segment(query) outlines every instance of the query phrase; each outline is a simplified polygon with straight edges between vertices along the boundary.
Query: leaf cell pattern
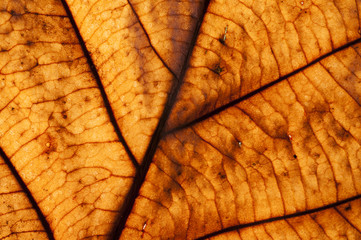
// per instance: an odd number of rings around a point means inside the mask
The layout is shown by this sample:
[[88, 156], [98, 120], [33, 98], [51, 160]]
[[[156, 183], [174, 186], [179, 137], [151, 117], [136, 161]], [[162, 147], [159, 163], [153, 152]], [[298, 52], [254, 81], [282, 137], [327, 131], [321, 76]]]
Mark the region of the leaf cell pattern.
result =
[[66, 0], [2, 0], [0, 7], [0, 239], [306, 239], [361, 239], [361, 39], [360, 22], [361, 2], [357, 0], [277, 0], [269, 1], [227, 0], [196, 1]]

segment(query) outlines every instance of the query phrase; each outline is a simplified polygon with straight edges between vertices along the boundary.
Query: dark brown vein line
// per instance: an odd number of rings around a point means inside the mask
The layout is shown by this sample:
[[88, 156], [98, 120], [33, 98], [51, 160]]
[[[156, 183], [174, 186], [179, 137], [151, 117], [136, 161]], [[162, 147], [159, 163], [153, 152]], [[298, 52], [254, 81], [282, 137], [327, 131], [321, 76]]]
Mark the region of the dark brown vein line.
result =
[[265, 85], [256, 90], [249, 93], [237, 99], [232, 101], [227, 104], [220, 107], [204, 115], [188, 123], [175, 128], [165, 133], [166, 134], [170, 134], [188, 127], [205, 120], [212, 116], [217, 114], [243, 101], [248, 99], [261, 92], [277, 84], [282, 81], [295, 75], [301, 72], [309, 67], [314, 65], [326, 58], [351, 46], [361, 42], [361, 38], [359, 38], [346, 44], [316, 59], [304, 66], [292, 72], [281, 77], [276, 80]]
[[134, 166], [138, 169], [139, 165], [121, 133], [121, 131], [115, 117], [114, 112], [111, 106], [103, 85], [100, 79], [100, 77], [93, 61], [78, 28], [71, 11], [65, 0], [61, 0], [61, 1], [66, 12], [72, 25], [81, 47], [88, 64], [95, 79], [99, 89], [106, 109], [110, 120], [113, 126], [119, 140], [122, 144]]
[[361, 234], [361, 230], [346, 217], [344, 215], [338, 208], [335, 208], [335, 210], [344, 220], [345, 221], [360, 234]]
[[343, 204], [356, 200], [361, 199], [361, 195], [356, 195], [356, 196], [342, 200], [332, 204], [330, 204], [317, 208], [304, 211], [286, 215], [267, 219], [253, 222], [244, 224], [242, 224], [230, 227], [205, 235], [199, 238], [197, 238], [197, 240], [201, 240], [209, 238], [225, 233], [242, 229], [249, 227], [257, 226], [263, 224], [269, 223], [281, 220], [284, 220], [296, 217], [298, 217], [322, 211], [329, 209], [334, 208]]
[[175, 78], [171, 89], [166, 102], [163, 112], [149, 144], [143, 160], [140, 166], [137, 170], [134, 181], [128, 193], [120, 210], [119, 216], [115, 223], [115, 224], [109, 238], [113, 240], [118, 240], [122, 232], [125, 227], [126, 222], [133, 208], [135, 201], [139, 194], [140, 189], [144, 181], [157, 148], [163, 132], [165, 124], [170, 114], [172, 108], [176, 100], [177, 95], [182, 84], [188, 67], [189, 60], [193, 51], [199, 32], [202, 23], [205, 15], [207, 11], [210, 0], [205, 1], [202, 14], [198, 21], [198, 23], [193, 35], [192, 40], [182, 67], [179, 79]]
[[18, 183], [29, 200], [30, 203], [37, 214], [38, 217], [40, 221], [43, 226], [46, 233], [49, 239], [50, 240], [55, 240], [53, 233], [47, 220], [37, 203], [32, 195], [32, 194], [23, 180], [10, 160], [1, 147], [0, 148], [0, 155], [3, 159]]
[[157, 56], [163, 64], [174, 77], [176, 77], [176, 75], [164, 61], [163, 59], [152, 44], [150, 38], [145, 29], [144, 26], [141, 21], [133, 6], [133, 4], [129, 1], [131, 0], [127, 0], [128, 3], [131, 8], [133, 13], [136, 17], [138, 22], [142, 29], [149, 43], [149, 44], [153, 51]]

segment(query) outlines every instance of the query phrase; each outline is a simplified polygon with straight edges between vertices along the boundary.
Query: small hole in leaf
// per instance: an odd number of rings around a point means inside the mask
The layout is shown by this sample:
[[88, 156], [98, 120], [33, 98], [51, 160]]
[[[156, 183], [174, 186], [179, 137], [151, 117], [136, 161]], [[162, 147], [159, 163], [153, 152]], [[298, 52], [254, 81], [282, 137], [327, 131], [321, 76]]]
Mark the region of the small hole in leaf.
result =
[[143, 225], [142, 230], [143, 232], [145, 229], [147, 224], [146, 221]]

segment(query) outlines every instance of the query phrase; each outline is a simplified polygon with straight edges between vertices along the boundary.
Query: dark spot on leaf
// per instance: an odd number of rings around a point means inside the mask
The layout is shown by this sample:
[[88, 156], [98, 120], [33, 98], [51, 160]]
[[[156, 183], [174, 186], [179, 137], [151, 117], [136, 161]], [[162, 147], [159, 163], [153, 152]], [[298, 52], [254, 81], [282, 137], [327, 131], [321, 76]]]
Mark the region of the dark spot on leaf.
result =
[[223, 37], [221, 37], [218, 39], [221, 44], [224, 45], [225, 45], [225, 39], [224, 41]]
[[351, 210], [351, 206], [349, 205], [345, 207], [345, 211], [347, 211]]
[[188, 107], [187, 106], [183, 106], [182, 109], [182, 111], [187, 111], [188, 109]]
[[168, 196], [171, 192], [171, 188], [165, 188], [164, 191]]
[[220, 75], [220, 74], [223, 70], [223, 69], [218, 63], [213, 70], [213, 72], [219, 75]]
[[227, 37], [228, 25], [227, 27], [226, 25], [225, 30], [222, 36], [218, 39], [221, 44], [224, 45], [225, 45], [226, 37]]
[[351, 137], [349, 133], [346, 131], [342, 129], [341, 129], [337, 131], [336, 132], [336, 136], [341, 139], [343, 140], [341, 141], [345, 141]]
[[221, 179], [225, 179], [226, 177], [226, 175], [224, 173], [220, 172], [218, 174]]
[[68, 115], [67, 117], [66, 111], [62, 111], [61, 115], [62, 113], [62, 118], [65, 119], [67, 119]]
[[42, 136], [37, 140], [45, 147], [45, 151], [44, 152], [49, 155], [50, 154], [53, 152], [55, 152], [57, 149], [58, 145], [55, 137], [49, 134]]
[[320, 157], [320, 154], [318, 153], [313, 153], [312, 156], [316, 159]]
[[294, 158], [297, 159], [297, 155], [293, 155]]

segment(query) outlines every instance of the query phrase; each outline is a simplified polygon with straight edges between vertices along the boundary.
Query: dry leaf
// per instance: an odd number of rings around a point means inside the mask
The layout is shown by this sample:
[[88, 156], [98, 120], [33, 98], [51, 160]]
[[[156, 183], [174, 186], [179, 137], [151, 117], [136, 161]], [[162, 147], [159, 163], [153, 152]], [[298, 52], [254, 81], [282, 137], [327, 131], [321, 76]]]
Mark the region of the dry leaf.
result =
[[361, 48], [360, 23], [361, 1], [349, 0], [198, 1], [28, 0], [0, 0], [0, 239], [7, 239], [305, 239], [361, 239]]

